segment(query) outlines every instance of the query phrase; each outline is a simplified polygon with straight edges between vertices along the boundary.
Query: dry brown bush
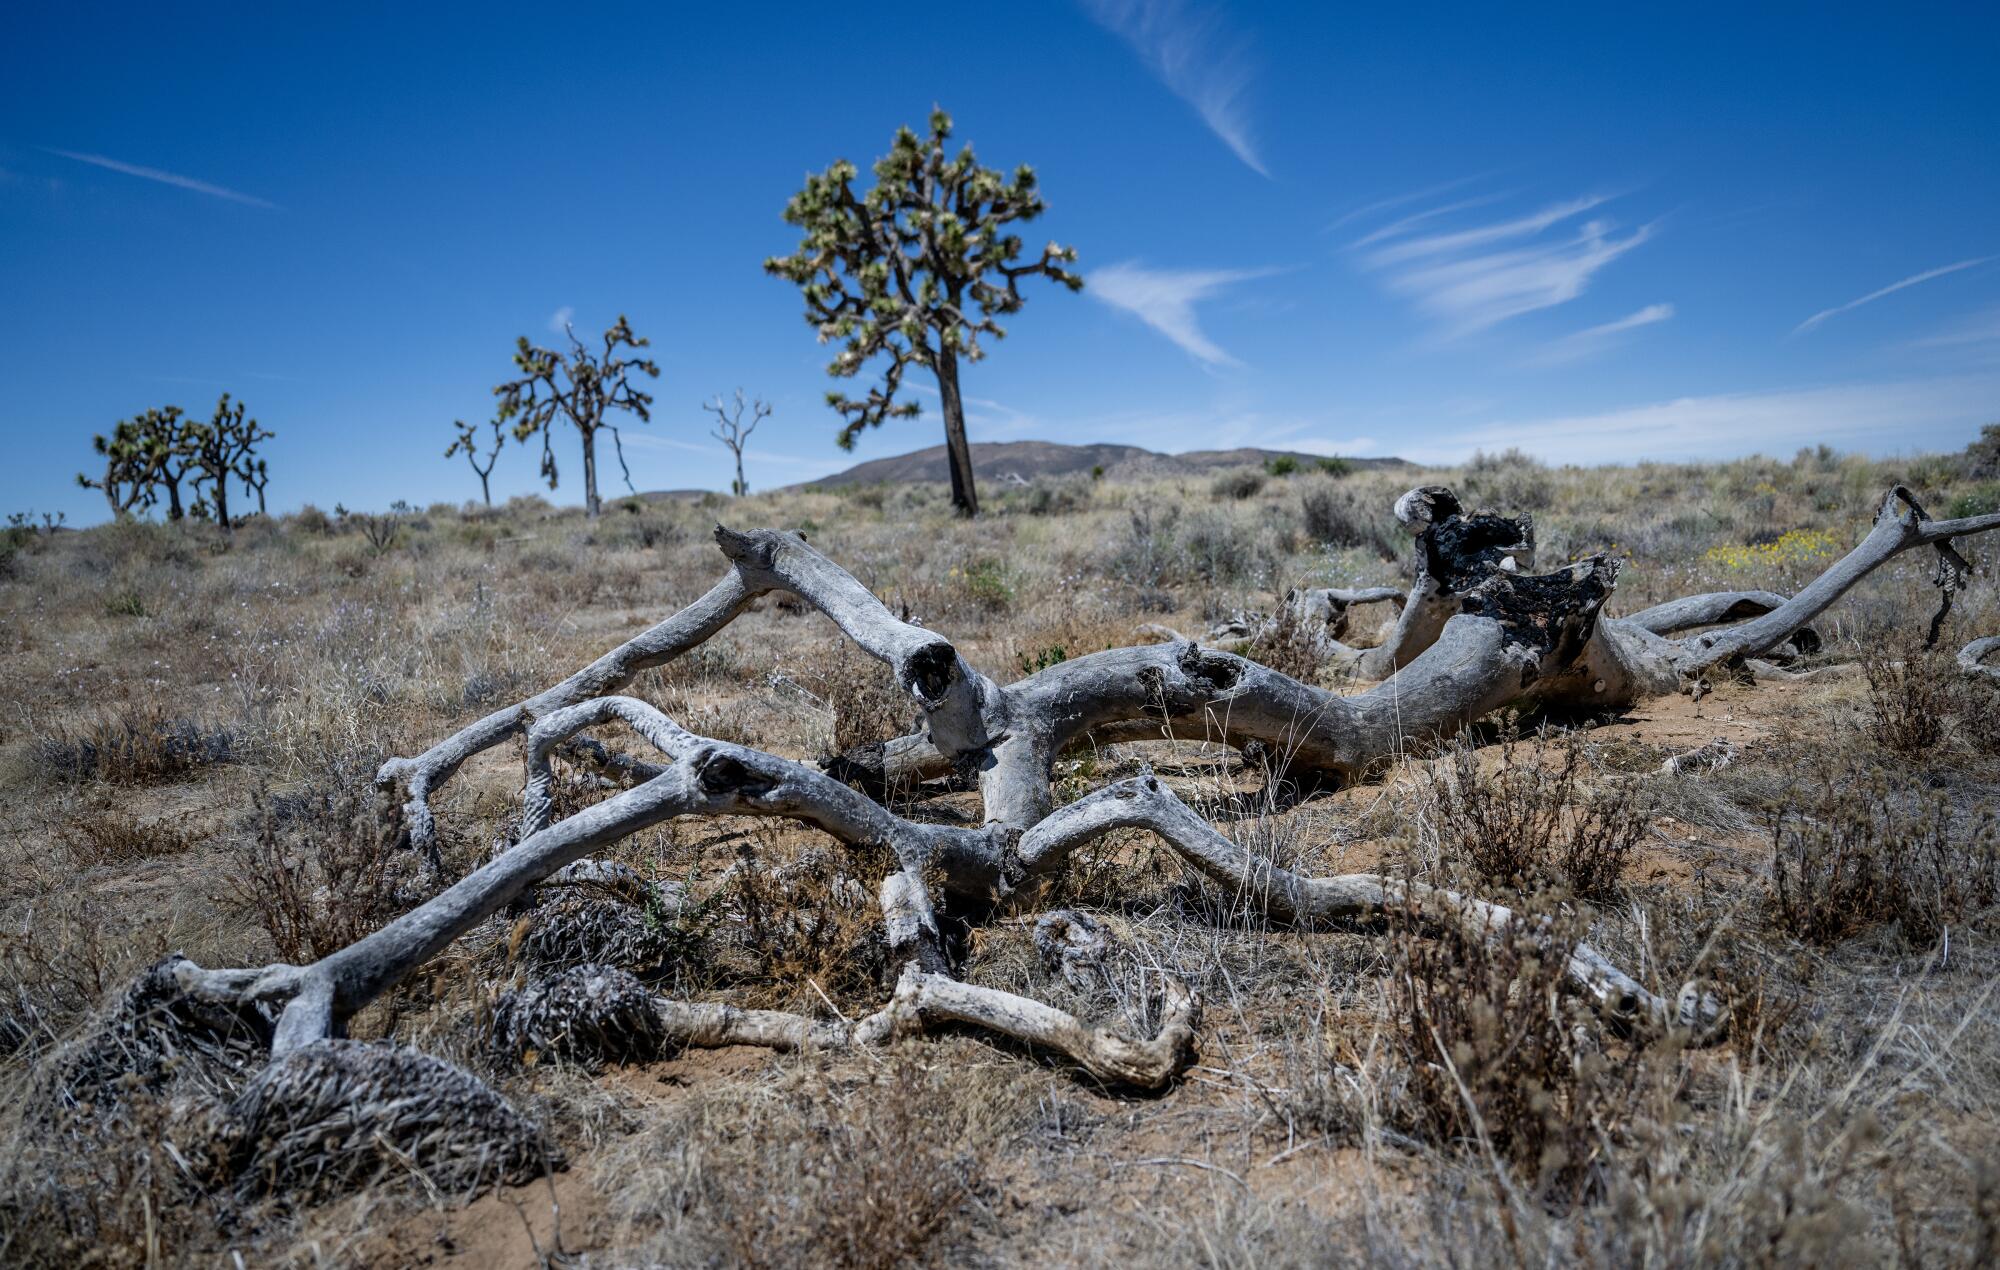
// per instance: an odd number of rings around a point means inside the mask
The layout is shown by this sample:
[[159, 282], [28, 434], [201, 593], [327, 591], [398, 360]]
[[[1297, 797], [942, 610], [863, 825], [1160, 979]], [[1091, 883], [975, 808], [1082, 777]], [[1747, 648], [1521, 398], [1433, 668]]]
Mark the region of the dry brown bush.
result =
[[1946, 926], [2000, 901], [2000, 844], [1990, 812], [1957, 810], [1951, 798], [1907, 773], [1850, 760], [1843, 769], [1799, 773], [1799, 780], [1770, 818], [1772, 852], [1770, 908], [1775, 921], [1788, 935], [1827, 946], [1875, 927], [1895, 924], [1907, 944], [1920, 947], [1936, 943]]
[[1453, 933], [1435, 939], [1420, 912], [1406, 911], [1396, 918], [1391, 1007], [1400, 1027], [1396, 1035], [1407, 1078], [1404, 1100], [1394, 1113], [1432, 1141], [1498, 1157], [1546, 1200], [1572, 1204], [1602, 1183], [1597, 1175], [1612, 1133], [1629, 1113], [1641, 1071], [1641, 1052], [1606, 1041], [1583, 1005], [1561, 988], [1568, 957], [1588, 928], [1574, 913], [1530, 908], [1541, 920], [1477, 939]]
[[291, 795], [255, 795], [252, 830], [248, 840], [232, 849], [232, 868], [224, 880], [231, 898], [254, 914], [282, 960], [300, 963], [324, 957], [373, 932], [407, 907], [409, 881], [416, 864], [412, 853], [399, 845], [399, 826], [395, 806], [357, 782], [335, 780]]
[[32, 749], [40, 772], [51, 780], [69, 782], [97, 780], [112, 784], [146, 784], [180, 779], [210, 766], [229, 762], [237, 756], [237, 739], [231, 730], [171, 712], [155, 701], [106, 712], [86, 722], [63, 726], [35, 741]]
[[773, 1095], [706, 1099], [693, 1111], [649, 1129], [619, 1149], [626, 1170], [625, 1221], [662, 1262], [760, 1267], [820, 1265], [862, 1270], [938, 1263], [978, 1225], [981, 1208], [972, 1206], [994, 1153], [1005, 1148], [1016, 1114], [1014, 1098], [995, 1098], [991, 1082], [897, 1055], [848, 1086], [811, 1071], [796, 1073]]
[[756, 1004], [823, 1013], [830, 1003], [842, 1008], [873, 1009], [878, 1005], [891, 972], [876, 895], [884, 871], [880, 864], [864, 874], [853, 867], [865, 863], [815, 847], [784, 863], [765, 862], [733, 872], [720, 900], [739, 917], [738, 952], [748, 964], [743, 977], [751, 984], [749, 1000]]
[[1864, 674], [1877, 738], [1892, 751], [1915, 754], [1930, 750], [1947, 739], [1965, 711], [1971, 685], [1956, 667], [1953, 651], [1940, 646], [1927, 646], [1914, 632], [1890, 633], [1864, 643], [1860, 663]]
[[1488, 883], [1518, 894], [1558, 885], [1583, 898], [1600, 901], [1616, 898], [1624, 864], [1648, 829], [1649, 818], [1631, 782], [1587, 783], [1587, 753], [1580, 733], [1554, 733], [1532, 746], [1511, 735], [1483, 752], [1464, 741], [1454, 744], [1428, 781], [1424, 808], [1425, 830], [1442, 861], [1467, 864]]
[[161, 818], [146, 823], [122, 808], [111, 806], [83, 811], [69, 817], [62, 829], [62, 840], [72, 860], [80, 867], [126, 864], [186, 854], [196, 846], [195, 836]]

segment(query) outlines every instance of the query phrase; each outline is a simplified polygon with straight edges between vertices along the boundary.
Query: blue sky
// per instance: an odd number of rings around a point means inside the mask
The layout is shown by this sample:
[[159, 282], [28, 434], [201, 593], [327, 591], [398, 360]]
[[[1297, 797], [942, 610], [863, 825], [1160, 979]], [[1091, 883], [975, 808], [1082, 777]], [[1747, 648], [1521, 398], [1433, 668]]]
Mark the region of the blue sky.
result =
[[[779, 212], [808, 170], [882, 154], [894, 128], [943, 103], [987, 164], [1037, 166], [1050, 211], [1031, 231], [1077, 247], [1085, 293], [1038, 287], [989, 358], [966, 372], [973, 438], [1115, 441], [1169, 450], [1248, 444], [1449, 461], [1486, 446], [1591, 462], [1790, 451], [1813, 441], [1881, 453], [1959, 446], [2000, 413], [2000, 25], [1994, 6], [1577, 8], [1087, 2], [898, 7], [879, 21], [838, 6], [443, 7], [31, 6], [12, 15], [0, 55], [0, 424], [13, 444], [0, 478], [0, 510], [63, 508], [78, 524], [103, 517], [102, 499], [72, 486], [94, 433], [153, 404], [203, 412], [232, 390], [269, 426], [273, 502], [370, 506], [476, 496], [473, 474], [442, 456], [454, 417], [485, 418], [517, 334], [546, 342], [564, 314], [594, 333], [623, 311], [655, 342], [663, 370], [653, 422], [626, 432], [638, 487], [726, 487], [730, 471], [698, 403], [739, 386], [776, 406], [751, 443], [752, 487], [789, 483], [938, 441], [935, 418], [885, 424], [848, 456], [835, 449], [824, 362], [793, 289], [759, 267], [795, 241]], [[496, 494], [537, 489], [534, 454], [511, 447], [495, 475]]]

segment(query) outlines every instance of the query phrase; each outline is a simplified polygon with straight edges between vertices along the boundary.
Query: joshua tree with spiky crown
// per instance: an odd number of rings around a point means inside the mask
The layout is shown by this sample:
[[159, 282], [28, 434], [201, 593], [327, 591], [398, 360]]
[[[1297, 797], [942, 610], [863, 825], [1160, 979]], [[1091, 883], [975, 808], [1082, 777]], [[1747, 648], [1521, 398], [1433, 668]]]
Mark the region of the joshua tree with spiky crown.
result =
[[190, 423], [184, 431], [194, 456], [195, 487], [202, 492], [202, 502], [227, 534], [234, 530], [228, 506], [227, 485], [232, 476], [242, 482], [246, 493], [256, 492], [263, 511], [263, 487], [268, 479], [263, 460], [255, 457], [255, 445], [276, 435], [262, 428], [256, 419], [247, 417], [245, 405], [224, 392], [209, 423], [203, 424]]
[[136, 419], [142, 444], [147, 448], [154, 484], [167, 494], [169, 520], [179, 521], [186, 515], [182, 499], [182, 483], [198, 484], [200, 470], [188, 426], [179, 407], [169, 406], [162, 408], [150, 408]]
[[915, 363], [935, 374], [944, 419], [954, 507], [964, 516], [978, 511], [959, 381], [959, 361], [982, 358], [981, 336], [1005, 337], [997, 318], [1021, 308], [1020, 280], [1037, 274], [1079, 291], [1084, 279], [1064, 266], [1076, 259], [1075, 249], [1049, 243], [1031, 263], [1017, 264], [1023, 239], [1005, 230], [1011, 223], [1032, 221], [1045, 210], [1033, 169], [1022, 164], [1009, 181], [1001, 171], [980, 167], [969, 144], [947, 157], [952, 121], [944, 110], [933, 108], [927, 138], [899, 128], [889, 154], [874, 164], [875, 186], [864, 195], [854, 193], [855, 164], [843, 159], [816, 175], [788, 202], [783, 219], [805, 231], [795, 254], [767, 259], [765, 269], [802, 287], [807, 319], [823, 342], [842, 340], [842, 351], [826, 369], [834, 378], [852, 377], [879, 354], [888, 358], [882, 381], [859, 400], [831, 390], [826, 401], [846, 420], [835, 440], [849, 450], [860, 432], [891, 417], [909, 418], [921, 413], [918, 403], [897, 400], [906, 368]]
[[565, 327], [573, 349], [567, 353], [536, 347], [524, 336], [518, 339], [514, 362], [523, 375], [493, 389], [500, 402], [497, 418], [502, 423], [515, 419], [514, 437], [524, 443], [539, 431], [544, 445], [541, 472], [552, 490], [558, 486], [558, 472], [552, 444], [555, 425], [565, 420], [577, 429], [582, 442], [586, 511], [594, 519], [601, 511], [596, 472], [595, 437], [600, 430], [609, 430], [629, 490], [632, 482], [624, 459], [619, 429], [608, 421], [609, 412], [622, 410], [649, 422], [652, 396], [631, 383], [632, 371], [658, 378], [658, 364], [649, 358], [624, 356], [620, 349], [646, 349], [651, 341], [635, 335], [623, 314], [604, 335], [602, 355], [594, 355], [566, 323]]
[[[741, 388], [734, 392], [733, 404], [726, 403], [720, 393], [714, 401], [703, 404], [703, 409], [715, 415], [718, 425], [711, 433], [730, 450], [735, 460], [736, 474], [731, 493], [740, 498], [748, 493], [743, 464], [743, 453], [749, 437], [757, 424], [772, 413], [772, 408], [760, 398], [747, 402]], [[747, 409], [751, 416], [747, 424], [743, 420]]]
[[491, 507], [489, 479], [505, 440], [502, 421], [496, 418], [488, 422], [492, 433], [491, 449], [486, 452], [482, 467], [477, 427], [462, 420], [453, 421], [458, 434], [451, 445], [443, 454], [448, 459], [459, 453], [464, 453], [472, 469], [481, 481], [483, 503]]
[[109, 436], [98, 434], [93, 441], [95, 452], [106, 461], [102, 477], [94, 479], [82, 472], [77, 475], [78, 486], [103, 491], [113, 518], [122, 520], [136, 508], [150, 507], [154, 498], [153, 484], [156, 476], [154, 454], [148, 443], [140, 419], [119, 421]]

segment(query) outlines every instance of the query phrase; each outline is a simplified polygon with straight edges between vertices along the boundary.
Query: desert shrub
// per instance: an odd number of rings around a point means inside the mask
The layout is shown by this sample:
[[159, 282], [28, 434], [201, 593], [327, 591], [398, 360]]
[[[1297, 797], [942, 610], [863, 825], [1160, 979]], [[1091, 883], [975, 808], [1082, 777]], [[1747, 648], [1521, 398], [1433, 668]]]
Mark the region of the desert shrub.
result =
[[1865, 641], [1861, 658], [1876, 739], [1895, 752], [1913, 754], [1932, 749], [1947, 738], [1966, 705], [1970, 685], [1955, 664], [1955, 655], [1942, 647], [1927, 647], [1912, 634]]
[[65, 727], [34, 742], [33, 753], [41, 772], [51, 779], [74, 782], [97, 780], [115, 784], [146, 784], [180, 779], [210, 766], [232, 761], [237, 755], [237, 740], [232, 731], [187, 717], [172, 715], [156, 703], [123, 707], [79, 726]]
[[1011, 1134], [1017, 1100], [944, 1065], [930, 1066], [897, 1054], [852, 1085], [808, 1072], [754, 1098], [741, 1095], [705, 1098], [621, 1147], [627, 1221], [653, 1228], [652, 1254], [664, 1262], [768, 1267], [810, 1265], [854, 1269], [947, 1263], [954, 1232], [980, 1224], [983, 1206], [972, 1202], [983, 1186], [994, 1144]]
[[2000, 478], [2000, 422], [1983, 426], [1980, 436], [1966, 447], [1961, 460], [1965, 475], [1978, 480], [1989, 480]]
[[[1089, 507], [1092, 486], [1086, 481], [1071, 479], [1053, 481], [1045, 478], [1036, 482], [1020, 499], [1019, 506], [1030, 515], [1064, 515], [1074, 513]], [[1101, 468], [1097, 468], [1099, 476], [1091, 479], [1101, 478]]]
[[134, 589], [125, 589], [113, 593], [105, 599], [104, 613], [110, 617], [144, 618], [147, 612], [143, 597]]
[[747, 963], [745, 976], [760, 1004], [822, 1013], [828, 1000], [864, 1011], [876, 1009], [891, 970], [876, 892], [881, 876], [860, 876], [846, 869], [842, 858], [824, 850], [811, 850], [776, 868], [759, 863], [732, 872], [721, 901], [742, 920], [738, 955]]
[[1257, 629], [1253, 637], [1242, 650], [1243, 656], [1307, 684], [1315, 682], [1328, 659], [1314, 622], [1302, 619], [1294, 605], [1281, 604], [1275, 614]]
[[1353, 464], [1345, 458], [1334, 456], [1316, 458], [1314, 466], [1321, 473], [1336, 478], [1347, 476], [1353, 471]]
[[1944, 513], [1946, 518], [1961, 518], [1989, 514], [2000, 510], [2000, 482], [1988, 482], [1958, 495], [1951, 500]]
[[1585, 779], [1586, 755], [1578, 733], [1563, 733], [1548, 739], [1554, 743], [1530, 748], [1511, 737], [1484, 752], [1497, 755], [1498, 762], [1482, 771], [1480, 751], [1465, 743], [1454, 744], [1439, 772], [1433, 772], [1425, 790], [1426, 829], [1432, 849], [1447, 866], [1467, 864], [1486, 882], [1516, 893], [1530, 893], [1558, 885], [1583, 898], [1602, 901], [1616, 897], [1624, 864], [1647, 831], [1649, 820], [1632, 783], [1618, 780], [1592, 788]]
[[950, 576], [958, 582], [965, 596], [980, 608], [990, 613], [1004, 612], [1013, 602], [1015, 594], [1009, 572], [1003, 561], [990, 557], [980, 557], [969, 561], [964, 565], [951, 570]]
[[333, 532], [333, 522], [327, 514], [312, 503], [305, 503], [290, 518], [291, 525], [300, 532], [315, 535], [325, 535]]
[[1575, 913], [1530, 910], [1527, 920], [1499, 932], [1450, 932], [1434, 939], [1420, 912], [1404, 911], [1394, 917], [1395, 970], [1390, 985], [1391, 1010], [1398, 1026], [1393, 1036], [1408, 1083], [1394, 1113], [1431, 1140], [1475, 1151], [1482, 1140], [1545, 1200], [1563, 1204], [1583, 1198], [1610, 1143], [1607, 1133], [1628, 1115], [1641, 1069], [1636, 1053], [1601, 1048], [1602, 1025], [1575, 995], [1562, 990], [1566, 964], [1586, 926]]
[[1211, 510], [1182, 518], [1176, 544], [1176, 571], [1183, 579], [1215, 585], [1236, 583], [1251, 578], [1273, 564], [1260, 550], [1252, 530], [1224, 514]]
[[254, 915], [283, 961], [303, 964], [324, 957], [367, 936], [405, 909], [415, 854], [400, 845], [400, 822], [395, 805], [357, 779], [339, 779], [292, 794], [255, 796], [249, 838], [232, 849], [233, 866], [224, 876], [229, 898]]
[[1475, 496], [1482, 504], [1499, 511], [1538, 510], [1550, 506], [1554, 499], [1554, 483], [1546, 467], [1538, 460], [1514, 447], [1497, 454], [1477, 452], [1465, 468], [1464, 484], [1466, 492]]
[[192, 835], [162, 819], [148, 823], [117, 807], [106, 807], [72, 816], [63, 827], [61, 838], [72, 860], [80, 867], [123, 864], [184, 854], [193, 848], [195, 841]]
[[210, 1134], [179, 1100], [142, 1092], [126, 1098], [115, 1114], [103, 1116], [84, 1132], [20, 1133], [0, 1180], [0, 1260], [17, 1267], [88, 1267], [92, 1270], [128, 1270], [209, 1260], [229, 1261], [218, 1241], [227, 1224], [222, 1205], [200, 1185], [207, 1162], [202, 1151]]
[[1121, 534], [1106, 553], [1106, 573], [1108, 577], [1146, 589], [1157, 588], [1166, 582], [1173, 563], [1173, 536], [1180, 517], [1178, 505], [1167, 504], [1163, 509], [1146, 502], [1130, 509]]
[[1216, 477], [1211, 483], [1210, 490], [1212, 497], [1218, 500], [1243, 500], [1253, 497], [1261, 491], [1264, 485], [1264, 476], [1253, 470], [1241, 469], [1226, 472]]
[[841, 754], [872, 742], [886, 741], [910, 731], [916, 709], [910, 696], [896, 682], [893, 672], [843, 638], [815, 644], [785, 671], [791, 681], [813, 705], [830, 718], [830, 728], [818, 739], [829, 754]]
[[1284, 478], [1296, 474], [1300, 469], [1300, 465], [1295, 457], [1288, 455], [1280, 455], [1268, 461], [1265, 466], [1266, 472], [1271, 476], [1277, 478]]
[[1921, 948], [1935, 943], [1946, 926], [2000, 901], [2000, 840], [1990, 814], [1956, 811], [1949, 796], [1907, 774], [1849, 763], [1841, 771], [1801, 770], [1770, 818], [1772, 853], [1769, 905], [1772, 918], [1783, 931], [1805, 942], [1829, 946], [1869, 929], [1894, 924], [1907, 945]]
[[1304, 532], [1311, 541], [1333, 549], [1368, 548], [1386, 560], [1398, 559], [1407, 540], [1390, 528], [1380, 509], [1362, 504], [1351, 494], [1321, 485], [1304, 493], [1300, 502]]

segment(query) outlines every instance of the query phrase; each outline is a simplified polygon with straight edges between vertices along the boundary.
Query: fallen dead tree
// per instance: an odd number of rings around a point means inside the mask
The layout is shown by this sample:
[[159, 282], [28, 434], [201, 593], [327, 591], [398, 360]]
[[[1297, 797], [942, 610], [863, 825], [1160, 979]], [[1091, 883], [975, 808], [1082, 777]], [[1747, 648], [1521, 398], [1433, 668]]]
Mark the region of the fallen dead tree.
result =
[[[682, 816], [778, 817], [806, 824], [889, 865], [876, 898], [899, 980], [881, 1010], [853, 1021], [669, 999], [611, 966], [576, 964], [502, 1001], [494, 1013], [496, 1045], [597, 1059], [734, 1043], [786, 1049], [864, 1047], [939, 1028], [972, 1028], [1065, 1057], [1096, 1077], [1151, 1089], [1169, 1085], [1194, 1057], [1200, 1007], [1188, 985], [1167, 977], [1141, 1014], [1157, 1023], [1148, 1036], [1101, 1028], [1037, 1000], [959, 980], [938, 912], [972, 920], [1030, 904], [1076, 849], [1117, 828], [1140, 828], [1274, 922], [1313, 929], [1404, 919], [1472, 941], [1543, 932], [1544, 919], [1418, 881], [1374, 875], [1303, 877], [1243, 851], [1150, 775], [1117, 782], [1057, 808], [1049, 779], [1054, 758], [1076, 743], [1194, 735], [1281, 755], [1294, 777], [1343, 782], [1506, 707], [1618, 708], [1774, 653], [1870, 572], [1906, 549], [1935, 547], [1947, 593], [1965, 580], [1954, 539], [2000, 527], [2000, 515], [1933, 521], [1900, 486], [1885, 497], [1874, 528], [1852, 552], [1794, 597], [1750, 593], [1696, 596], [1619, 620], [1603, 615], [1619, 566], [1601, 554], [1546, 574], [1530, 574], [1532, 526], [1483, 513], [1467, 517], [1451, 491], [1429, 486], [1397, 504], [1418, 545], [1417, 575], [1384, 651], [1351, 649], [1356, 665], [1394, 666], [1393, 676], [1354, 696], [1327, 692], [1235, 655], [1183, 640], [1075, 657], [1004, 687], [973, 669], [944, 635], [897, 619], [864, 586], [793, 532], [716, 530], [728, 570], [701, 599], [544, 692], [488, 715], [419, 755], [388, 761], [377, 779], [399, 794], [411, 846], [441, 870], [431, 798], [472, 756], [518, 739], [528, 768], [514, 844], [379, 930], [311, 964], [209, 970], [175, 957], [149, 972], [143, 999], [155, 1043], [246, 1028], [263, 1066], [230, 1105], [245, 1141], [238, 1170], [276, 1179], [319, 1176], [294, 1147], [345, 1114], [324, 1105], [328, 1079], [379, 1110], [396, 1079], [422, 1086], [380, 1140], [420, 1167], [474, 1157], [504, 1176], [534, 1163], [523, 1129], [467, 1087], [468, 1075], [439, 1061], [368, 1058], [343, 1037], [347, 1020], [476, 927], [578, 879], [630, 883], [592, 855], [647, 827]], [[922, 732], [814, 767], [691, 732], [622, 687], [714, 636], [760, 595], [796, 595], [888, 667], [922, 711]], [[1587, 945], [1566, 946], [1565, 983], [1621, 1031], [1708, 1041], [1720, 1036], [1726, 1011], [1696, 983], [1659, 996]], [[976, 781], [986, 815], [977, 826], [936, 824], [898, 816], [874, 793], [951, 772]], [[561, 819], [554, 814], [551, 758], [559, 751], [591, 758], [628, 787]], [[1087, 921], [1050, 915], [1043, 950], [1069, 974], [1097, 954]], [[605, 726], [627, 729], [655, 753], [645, 760], [613, 755], [584, 735]], [[459, 1120], [494, 1126], [499, 1145], [478, 1153], [448, 1129]], [[107, 1088], [117, 1048], [82, 1046], [93, 1088]], [[114, 1012], [108, 1036], [134, 1025]]]

